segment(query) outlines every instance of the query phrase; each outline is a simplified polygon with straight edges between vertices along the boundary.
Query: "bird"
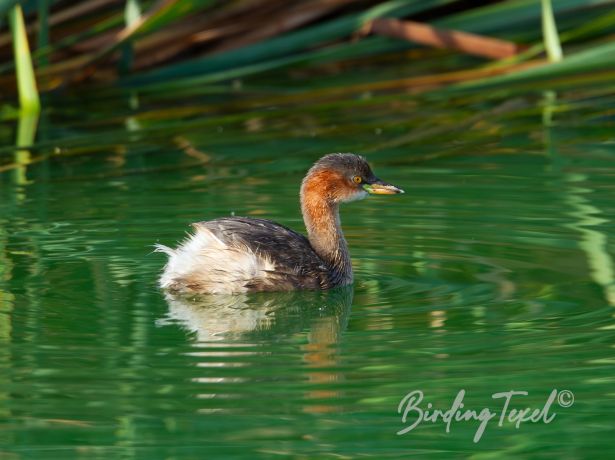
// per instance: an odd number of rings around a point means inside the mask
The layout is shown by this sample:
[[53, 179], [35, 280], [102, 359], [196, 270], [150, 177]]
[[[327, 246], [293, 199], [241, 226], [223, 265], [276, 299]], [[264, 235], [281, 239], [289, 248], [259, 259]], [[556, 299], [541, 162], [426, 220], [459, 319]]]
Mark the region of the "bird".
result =
[[169, 257], [159, 279], [159, 285], [164, 291], [184, 295], [217, 294], [233, 294], [268, 291], [325, 290], [353, 284], [353, 275], [350, 254], [342, 231], [339, 213], [340, 204], [362, 199], [369, 195], [384, 195], [403, 194], [403, 190], [376, 177], [366, 159], [353, 153], [332, 153], [324, 156], [314, 163], [305, 176], [300, 187], [301, 210], [307, 233], [307, 237], [285, 226], [265, 219], [242, 217], [224, 217], [192, 224], [193, 232], [175, 249], [159, 244], [155, 245], [155, 251], [164, 253]]

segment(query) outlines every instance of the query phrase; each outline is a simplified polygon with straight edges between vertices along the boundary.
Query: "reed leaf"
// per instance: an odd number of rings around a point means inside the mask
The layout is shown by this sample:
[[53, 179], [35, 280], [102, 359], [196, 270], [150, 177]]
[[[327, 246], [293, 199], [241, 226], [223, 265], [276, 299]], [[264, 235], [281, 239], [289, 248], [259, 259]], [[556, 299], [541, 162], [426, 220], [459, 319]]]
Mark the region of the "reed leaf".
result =
[[[439, 21], [435, 21], [434, 24], [444, 27], [498, 36], [505, 34], [511, 30], [524, 31], [528, 30], [528, 25], [533, 23], [540, 25], [541, 7], [537, 0], [508, 0], [490, 5], [472, 9], [453, 15], [448, 16]], [[571, 14], [578, 15], [584, 9], [606, 6], [615, 4], [615, 0], [558, 0], [552, 5], [553, 13], [558, 14]], [[576, 24], [582, 23], [580, 17]]]
[[[509, 74], [482, 80], [461, 83], [448, 89], [452, 92], [467, 91], [479, 91], [501, 87], [509, 87], [513, 85], [532, 84], [545, 81], [549, 82], [561, 80], [566, 77], [573, 77], [597, 71], [607, 71], [615, 69], [615, 43], [609, 42], [586, 50], [569, 55], [563, 60], [522, 70]], [[609, 73], [608, 78], [612, 78]]]
[[[40, 67], [48, 57], [52, 63], [40, 71], [40, 84], [44, 91], [93, 79], [108, 89], [117, 80], [120, 85], [153, 93], [164, 90], [186, 92], [206, 85], [254, 76], [297, 67], [316, 67], [328, 63], [367, 58], [419, 46], [401, 40], [366, 35], [366, 25], [376, 19], [400, 18], [428, 22], [425, 26], [505, 39], [512, 47], [530, 48], [514, 58], [500, 61], [486, 67], [476, 61], [458, 59], [447, 69], [433, 61], [431, 67], [412, 65], [409, 78], [418, 78], [427, 76], [439, 82], [458, 82], [459, 78], [450, 79], [450, 74], [467, 75], [469, 79], [494, 74], [493, 85], [516, 74], [523, 82], [531, 66], [541, 68], [534, 63], [530, 66], [518, 65], [555, 46], [543, 43], [541, 19], [557, 16], [557, 27], [545, 19], [545, 37], [557, 37], [578, 54], [600, 46], [607, 34], [615, 32], [615, 12], [608, 10], [615, 0], [574, 0], [542, 1], [552, 14], [542, 14], [541, 3], [536, 0], [507, 0], [481, 5], [460, 5], [454, 0], [398, 0], [354, 2], [350, 0], [323, 0], [288, 2], [280, 0], [245, 0], [241, 2], [217, 2], [209, 0], [86, 0], [79, 2], [23, 2], [33, 19], [38, 6], [41, 27], [37, 27], [37, 21], [28, 19], [30, 37], [39, 35], [39, 45], [34, 55]], [[8, 89], [12, 83], [6, 75], [15, 66], [6, 54], [12, 38], [6, 34], [0, 34], [0, 87]], [[601, 54], [591, 65], [596, 69], [610, 69], [608, 57]], [[339, 78], [330, 85], [342, 85], [350, 92], [358, 80]], [[570, 75], [583, 75], [584, 67], [580, 63], [576, 68], [555, 68]], [[125, 22], [125, 8], [134, 11], [139, 3], [143, 11]], [[15, 4], [16, 0], [0, 0], [0, 12]], [[52, 44], [45, 38], [48, 26], [53, 27], [54, 35]], [[373, 86], [390, 86], [388, 81], [375, 81]], [[434, 68], [442, 68], [442, 75], [431, 75]], [[457, 53], [469, 52], [466, 48], [458, 47]], [[312, 84], [305, 79], [302, 83], [306, 88]], [[480, 79], [481, 86], [491, 79]], [[499, 67], [497, 72], [483, 71]]]
[[[424, 2], [386, 2], [363, 12], [344, 17], [236, 50], [182, 62], [124, 79], [122, 83], [135, 87], [152, 84], [156, 87], [178, 87], [184, 84], [212, 83], [231, 78], [239, 78], [290, 65], [299, 65], [308, 62], [318, 63], [332, 60], [328, 55], [337, 55], [340, 60], [345, 55], [360, 56], [352, 43], [345, 43], [332, 48], [332, 53], [304, 52], [316, 45], [348, 36], [370, 20], [382, 17], [402, 17], [449, 3], [444, 1]], [[533, 21], [539, 26], [541, 17], [540, 5], [533, 0], [510, 0], [505, 2], [486, 6], [446, 16], [433, 22], [436, 26], [453, 28], [474, 33], [493, 33], [495, 26], [515, 31], [522, 30], [536, 41], [541, 37], [540, 28], [526, 33], [527, 21]], [[585, 11], [615, 3], [615, 0], [563, 0], [555, 3], [553, 10], [561, 14], [575, 14], [581, 23]], [[385, 46], [381, 41], [378, 47], [380, 52], [410, 48], [409, 44], [403, 46], [397, 41], [389, 40]], [[371, 44], [374, 39], [370, 37], [361, 41], [366, 51], [365, 56], [371, 55], [370, 49], [375, 48]]]
[[[188, 77], [205, 73], [214, 73], [235, 68], [254, 68], [247, 66], [260, 65], [267, 69], [275, 68], [275, 62], [286, 62], [286, 56], [301, 52], [316, 45], [349, 36], [358, 30], [367, 22], [378, 17], [399, 17], [420, 12], [434, 7], [451, 3], [451, 0], [410, 0], [404, 1], [396, 0], [382, 3], [363, 12], [353, 14], [299, 31], [271, 39], [267, 41], [217, 55], [194, 59], [125, 79], [124, 84], [135, 86], [154, 83], [170, 79]], [[264, 61], [271, 61], [268, 65]]]
[[553, 62], [561, 61], [563, 55], [556, 24], [552, 7], [551, 0], [541, 0], [542, 10], [542, 21], [543, 39], [549, 60]]
[[40, 109], [40, 102], [31, 57], [22, 10], [20, 5], [15, 5], [11, 10], [9, 15], [13, 41], [14, 56], [16, 67], [17, 82], [21, 109], [26, 112], [38, 112]]

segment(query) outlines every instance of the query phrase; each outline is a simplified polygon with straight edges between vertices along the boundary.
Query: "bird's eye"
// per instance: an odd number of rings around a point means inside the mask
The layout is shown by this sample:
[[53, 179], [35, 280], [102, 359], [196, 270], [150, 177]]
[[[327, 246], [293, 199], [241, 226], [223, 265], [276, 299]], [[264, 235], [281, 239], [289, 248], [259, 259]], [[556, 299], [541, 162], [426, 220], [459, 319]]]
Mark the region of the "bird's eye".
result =
[[353, 178], [353, 182], [357, 184], [360, 184], [362, 182], [362, 178], [359, 176], [354, 176]]

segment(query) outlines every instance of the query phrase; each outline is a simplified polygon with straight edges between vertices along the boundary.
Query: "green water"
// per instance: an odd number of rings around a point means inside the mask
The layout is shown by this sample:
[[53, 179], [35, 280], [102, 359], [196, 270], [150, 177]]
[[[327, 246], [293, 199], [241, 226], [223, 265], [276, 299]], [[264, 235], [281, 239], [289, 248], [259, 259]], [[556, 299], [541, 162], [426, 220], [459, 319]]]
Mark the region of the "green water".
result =
[[[225, 95], [213, 93], [174, 99], [141, 98], [138, 108], [125, 97], [55, 100], [39, 122], [36, 148], [19, 154], [33, 164], [13, 168], [16, 127], [7, 122], [2, 129], [0, 193], [0, 458], [347, 458], [454, 457], [612, 458], [615, 403], [614, 163], [613, 98], [563, 93], [545, 110], [541, 94], [466, 96], [446, 99], [391, 95], [298, 101], [279, 94], [248, 92]], [[342, 221], [355, 266], [355, 283], [350, 289], [321, 293], [290, 293], [206, 298], [195, 302], [164, 297], [155, 284], [165, 257], [152, 252], [153, 243], [173, 244], [184, 236], [190, 222], [232, 214], [270, 218], [303, 231], [297, 196], [302, 173], [321, 155], [335, 150], [365, 153], [379, 176], [406, 189], [404, 196], [375, 197], [343, 207]], [[542, 408], [553, 389], [573, 392], [575, 404], [563, 408], [556, 399], [548, 412], [556, 418], [520, 424], [490, 420], [479, 442], [472, 442], [480, 422], [466, 421], [423, 423], [402, 436], [395, 434], [414, 420], [412, 412], [404, 425], [397, 407], [403, 397], [415, 389], [424, 392], [422, 407], [448, 409], [460, 390], [465, 390], [464, 408], [500, 413], [503, 403], [491, 395], [512, 390], [530, 393], [512, 398], [509, 409]]]

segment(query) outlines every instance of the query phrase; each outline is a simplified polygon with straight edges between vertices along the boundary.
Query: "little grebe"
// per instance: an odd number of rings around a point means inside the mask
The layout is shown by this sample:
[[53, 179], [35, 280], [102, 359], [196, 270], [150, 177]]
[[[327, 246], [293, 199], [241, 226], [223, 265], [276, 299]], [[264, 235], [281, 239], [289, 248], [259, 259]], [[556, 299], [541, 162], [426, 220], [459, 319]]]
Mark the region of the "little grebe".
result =
[[185, 294], [235, 293], [261, 291], [278, 291], [300, 289], [327, 289], [352, 283], [353, 279], [350, 255], [340, 226], [339, 204], [364, 198], [368, 194], [392, 194], [405, 193], [400, 189], [382, 181], [375, 176], [365, 159], [355, 154], [336, 153], [324, 156], [312, 166], [302, 182], [300, 194], [302, 215], [307, 229], [308, 238], [284, 226], [267, 220], [239, 217], [227, 217], [193, 224], [194, 233], [176, 249], [157, 244], [156, 250], [167, 254], [169, 258], [159, 282], [161, 287], [170, 291]]

